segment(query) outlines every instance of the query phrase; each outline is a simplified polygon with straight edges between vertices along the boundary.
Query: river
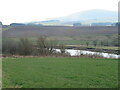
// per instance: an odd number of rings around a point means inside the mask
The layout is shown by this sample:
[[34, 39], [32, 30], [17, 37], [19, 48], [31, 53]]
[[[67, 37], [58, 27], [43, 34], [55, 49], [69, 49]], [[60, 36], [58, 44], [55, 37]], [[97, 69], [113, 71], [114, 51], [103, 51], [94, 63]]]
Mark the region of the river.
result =
[[[75, 56], [86, 55], [90, 55], [88, 56], [92, 55], [101, 56], [99, 57], [108, 58], [116, 59], [120, 58], [120, 55], [107, 53], [100, 52], [96, 52], [83, 50], [79, 50], [69, 49], [65, 49], [66, 54], [68, 52], [71, 56]], [[60, 49], [56, 49], [55, 48], [56, 52], [60, 52]]]

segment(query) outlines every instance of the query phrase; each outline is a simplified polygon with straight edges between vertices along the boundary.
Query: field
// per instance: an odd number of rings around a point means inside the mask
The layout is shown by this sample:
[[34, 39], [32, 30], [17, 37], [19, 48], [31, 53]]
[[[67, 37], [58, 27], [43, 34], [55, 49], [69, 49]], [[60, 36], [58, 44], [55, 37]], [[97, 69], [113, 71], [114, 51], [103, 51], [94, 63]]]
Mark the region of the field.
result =
[[104, 35], [108, 35], [117, 34], [118, 32], [118, 31], [117, 27], [111, 26], [84, 26], [80, 27], [64, 26], [15, 26], [17, 27], [12, 27], [7, 30], [3, 31], [3, 37], [16, 37], [14, 38], [19, 37], [39, 37], [40, 35], [51, 36], [66, 36], [71, 37], [85, 35], [99, 35], [97, 36]]
[[15, 27], [11, 27], [8, 29], [7, 27], [7, 30], [3, 30], [2, 34], [3, 40], [7, 39], [16, 40], [14, 41], [19, 41], [19, 39], [24, 37], [29, 39], [30, 40], [34, 43], [40, 36], [45, 36], [46, 40], [50, 40], [57, 41], [58, 44], [62, 44], [70, 46], [71, 44], [74, 48], [74, 46], [84, 45], [85, 48], [86, 46], [90, 48], [93, 47], [95, 47], [93, 42], [96, 41], [97, 43], [97, 47], [101, 48], [102, 49], [106, 49], [105, 44], [110, 50], [111, 48], [115, 50], [117, 49], [118, 41], [118, 34], [117, 36], [118, 30], [116, 26], [83, 26], [79, 27], [65, 26], [17, 26]]
[[[3, 88], [117, 88], [118, 86], [118, 60], [110, 59], [87, 58], [63, 57], [44, 57], [40, 56], [42, 57], [38, 57], [30, 58], [31, 57], [23, 58], [14, 58], [10, 57], [8, 58], [3, 58]], [[118, 38], [117, 32], [118, 33], [117, 27], [113, 26], [83, 26], [79, 27], [65, 26], [18, 26], [14, 27], [4, 28], [2, 34], [3, 39], [2, 39], [4, 44], [2, 45], [7, 45], [11, 46], [11, 50], [14, 50], [14, 46], [16, 42], [19, 42], [20, 38], [24, 38], [22, 37], [28, 38], [35, 46], [37, 40], [39, 36], [44, 36], [46, 41], [52, 40], [59, 45], [59, 44], [63, 44], [67, 48], [72, 48], [76, 47], [81, 49], [94, 48], [96, 48], [93, 50], [104, 49], [109, 49], [107, 50], [113, 53], [114, 53], [115, 50], [118, 50], [117, 46]], [[9, 40], [13, 40], [12, 44], [9, 43]], [[8, 44], [4, 42], [4, 40], [8, 42]], [[96, 46], [94, 41], [97, 41]], [[6, 51], [9, 52], [9, 50]], [[12, 46], [13, 43], [13, 48]]]
[[68, 58], [56, 57], [58, 58], [52, 57], [36, 57], [34, 58], [3, 58], [3, 88], [117, 88], [118, 84], [118, 80], [117, 82], [118, 76], [118, 60], [110, 59], [83, 58]]

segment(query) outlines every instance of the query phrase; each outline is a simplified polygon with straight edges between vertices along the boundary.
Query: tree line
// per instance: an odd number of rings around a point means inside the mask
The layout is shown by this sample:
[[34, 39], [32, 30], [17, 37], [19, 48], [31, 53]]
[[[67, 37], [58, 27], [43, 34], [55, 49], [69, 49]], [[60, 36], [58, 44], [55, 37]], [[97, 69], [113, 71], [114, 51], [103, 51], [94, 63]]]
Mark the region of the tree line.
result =
[[[53, 41], [47, 41], [44, 37], [40, 37], [35, 41], [37, 42], [33, 43], [27, 38], [20, 38], [20, 40], [18, 41], [8, 39], [10, 40], [7, 40], [3, 39], [2, 46], [2, 54], [5, 55], [21, 55], [28, 56], [26, 55], [41, 56], [56, 55], [69, 55], [69, 54], [65, 52], [65, 48], [63, 44], [59, 44], [58, 46], [57, 42]], [[60, 52], [56, 52], [55, 48], [59, 48], [60, 50]]]

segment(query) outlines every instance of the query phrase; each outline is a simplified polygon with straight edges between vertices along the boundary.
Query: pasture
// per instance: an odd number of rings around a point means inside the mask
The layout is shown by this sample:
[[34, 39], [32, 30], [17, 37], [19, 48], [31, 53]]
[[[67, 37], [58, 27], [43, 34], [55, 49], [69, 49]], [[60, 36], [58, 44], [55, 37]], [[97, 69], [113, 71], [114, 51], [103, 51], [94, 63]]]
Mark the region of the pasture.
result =
[[60, 57], [39, 57], [29, 58], [31, 57], [25, 58], [14, 58], [11, 57], [7, 58], [3, 58], [3, 88], [117, 88], [118, 86], [118, 60], [110, 59], [106, 59], [88, 58], [78, 58]]

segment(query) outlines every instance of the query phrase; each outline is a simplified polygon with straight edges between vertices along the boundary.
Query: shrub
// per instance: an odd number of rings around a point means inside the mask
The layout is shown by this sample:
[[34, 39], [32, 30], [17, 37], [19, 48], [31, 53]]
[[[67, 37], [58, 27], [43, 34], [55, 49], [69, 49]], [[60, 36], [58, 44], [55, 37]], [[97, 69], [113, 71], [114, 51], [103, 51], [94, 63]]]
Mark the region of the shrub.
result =
[[62, 44], [59, 45], [59, 46], [61, 54], [65, 54], [65, 46]]
[[93, 43], [94, 46], [97, 46], [97, 40], [94, 40]]
[[12, 54], [12, 55], [17, 53], [17, 51], [18, 45], [16, 41], [9, 39], [10, 40], [4, 39], [3, 38], [2, 45], [2, 53], [5, 54]]
[[58, 44], [52, 41], [46, 41], [45, 37], [39, 37], [37, 41], [37, 49], [38, 55], [50, 55], [54, 53], [54, 49], [56, 46]]
[[18, 51], [20, 55], [31, 55], [32, 51], [33, 51], [33, 47], [31, 42], [26, 38], [21, 38], [18, 44]]

